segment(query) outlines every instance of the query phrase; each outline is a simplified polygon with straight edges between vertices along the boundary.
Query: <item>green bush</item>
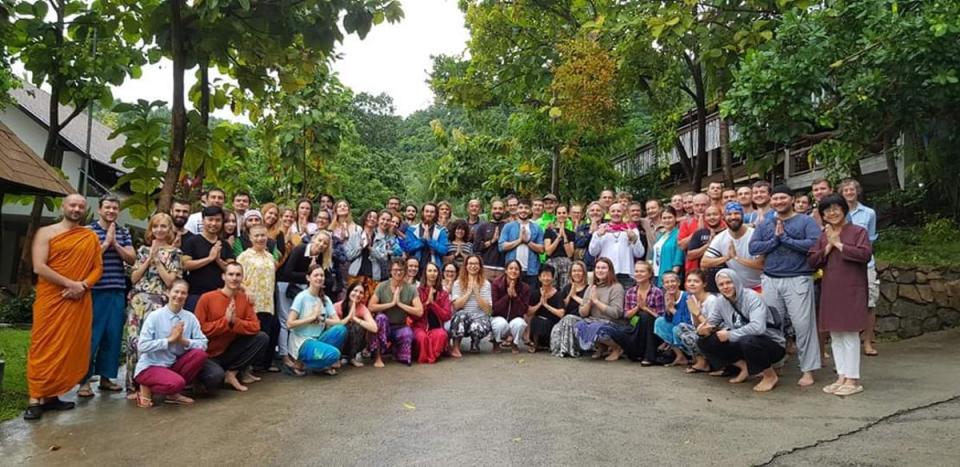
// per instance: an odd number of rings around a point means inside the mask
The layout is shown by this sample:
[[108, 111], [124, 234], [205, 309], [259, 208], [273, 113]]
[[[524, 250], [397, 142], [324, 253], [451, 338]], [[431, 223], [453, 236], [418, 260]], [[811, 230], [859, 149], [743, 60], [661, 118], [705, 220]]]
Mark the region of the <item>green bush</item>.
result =
[[32, 323], [32, 308], [35, 296], [35, 294], [32, 290], [29, 294], [23, 297], [11, 296], [13, 297], [0, 298], [0, 323], [19, 324], [28, 324]]
[[905, 228], [901, 227], [885, 229], [879, 233], [879, 240], [874, 246], [876, 257], [881, 260], [900, 265], [956, 266], [960, 257], [960, 228], [951, 220], [935, 216], [931, 218], [920, 228]]

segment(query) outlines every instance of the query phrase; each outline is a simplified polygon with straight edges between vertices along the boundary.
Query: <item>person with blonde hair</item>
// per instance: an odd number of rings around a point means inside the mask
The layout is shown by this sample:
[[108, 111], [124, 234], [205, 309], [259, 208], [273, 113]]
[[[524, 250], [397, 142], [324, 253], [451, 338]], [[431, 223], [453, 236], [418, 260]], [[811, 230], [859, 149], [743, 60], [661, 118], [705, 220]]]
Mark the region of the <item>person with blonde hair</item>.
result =
[[308, 269], [314, 264], [318, 264], [323, 268], [325, 281], [323, 291], [329, 295], [326, 289], [331, 286], [334, 279], [331, 240], [330, 234], [325, 231], [319, 231], [311, 239], [309, 243], [302, 243], [294, 248], [291, 252], [283, 266], [278, 272], [277, 286], [280, 305], [277, 312], [277, 316], [280, 326], [277, 343], [279, 352], [284, 358], [284, 364], [289, 367], [293, 364], [288, 354], [288, 343], [289, 329], [287, 328], [288, 314], [297, 295], [308, 286]]
[[146, 228], [145, 243], [138, 249], [137, 256], [131, 275], [132, 290], [129, 296], [125, 334], [126, 338], [126, 390], [130, 398], [136, 398], [136, 384], [134, 380], [139, 354], [137, 346], [143, 320], [147, 315], [163, 306], [166, 302], [166, 295], [170, 288], [184, 273], [183, 258], [181, 250], [170, 243], [174, 240], [175, 230], [172, 218], [167, 213], [157, 213], [151, 217]]

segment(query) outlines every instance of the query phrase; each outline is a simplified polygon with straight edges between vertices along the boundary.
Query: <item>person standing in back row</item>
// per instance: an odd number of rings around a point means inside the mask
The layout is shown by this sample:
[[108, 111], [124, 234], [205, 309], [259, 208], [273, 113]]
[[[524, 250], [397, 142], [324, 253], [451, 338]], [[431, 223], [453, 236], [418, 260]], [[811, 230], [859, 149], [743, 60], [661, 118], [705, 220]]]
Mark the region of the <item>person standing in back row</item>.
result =
[[793, 209], [793, 192], [789, 187], [783, 185], [775, 187], [769, 203], [776, 213], [775, 217], [764, 219], [757, 228], [749, 244], [750, 255], [766, 255], [761, 283], [763, 300], [775, 312], [789, 317], [795, 329], [802, 376], [798, 382], [799, 386], [811, 386], [814, 382], [813, 372], [820, 368], [821, 363], [815, 316], [813, 269], [807, 262], [807, 253], [820, 237], [821, 230], [810, 216], [796, 214]]

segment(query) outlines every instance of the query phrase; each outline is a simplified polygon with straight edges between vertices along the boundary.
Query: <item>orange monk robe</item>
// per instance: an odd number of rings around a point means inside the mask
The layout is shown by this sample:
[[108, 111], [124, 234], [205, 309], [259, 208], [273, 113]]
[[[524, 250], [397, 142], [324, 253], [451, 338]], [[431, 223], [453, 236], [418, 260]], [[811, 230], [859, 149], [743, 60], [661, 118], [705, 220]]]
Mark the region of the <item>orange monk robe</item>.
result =
[[[61, 296], [63, 288], [40, 277], [36, 287], [36, 297], [33, 307], [33, 322], [27, 366], [27, 374], [29, 395], [33, 398], [51, 397], [65, 393], [82, 380], [88, 370], [92, 327], [92, 297], [89, 289], [77, 300], [67, 299]], [[102, 256], [98, 237], [91, 229], [77, 226], [50, 239], [47, 265], [53, 270], [71, 280], [83, 281], [91, 287], [98, 281], [102, 273]]]

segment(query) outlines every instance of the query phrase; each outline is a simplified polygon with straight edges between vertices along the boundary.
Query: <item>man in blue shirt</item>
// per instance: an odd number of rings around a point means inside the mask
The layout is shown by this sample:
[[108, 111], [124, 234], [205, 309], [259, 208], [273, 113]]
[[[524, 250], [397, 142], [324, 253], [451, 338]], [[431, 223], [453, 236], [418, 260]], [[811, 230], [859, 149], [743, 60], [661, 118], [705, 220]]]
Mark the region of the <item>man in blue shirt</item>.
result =
[[540, 226], [530, 220], [531, 210], [530, 200], [519, 198], [517, 208], [517, 219], [505, 225], [499, 237], [498, 244], [500, 251], [505, 253], [505, 264], [517, 259], [520, 263], [524, 280], [532, 289], [539, 287], [538, 280], [540, 261], [538, 254], [544, 252], [543, 239], [544, 233]]
[[[876, 227], [876, 212], [858, 201], [862, 193], [862, 187], [856, 179], [848, 178], [839, 183], [841, 195], [848, 204], [849, 210], [847, 217], [848, 222], [861, 227], [867, 230], [871, 244], [876, 242], [878, 238]], [[867, 326], [863, 334], [863, 342], [864, 354], [868, 356], [875, 356], [879, 353], [873, 346], [875, 338], [874, 331], [876, 319], [875, 308], [879, 293], [879, 284], [874, 259], [872, 256], [867, 268], [868, 296], [868, 317]]]
[[775, 217], [764, 219], [756, 229], [749, 245], [750, 254], [756, 256], [765, 255], [763, 274], [761, 281], [763, 299], [766, 305], [781, 315], [788, 315], [795, 329], [802, 376], [798, 382], [799, 386], [811, 386], [814, 382], [813, 372], [821, 367], [820, 353], [815, 316], [814, 287], [812, 275], [814, 271], [807, 262], [808, 251], [817, 241], [822, 231], [810, 216], [797, 214], [793, 209], [793, 194], [789, 187], [781, 185], [774, 188], [769, 203], [776, 213]]
[[131, 237], [127, 229], [117, 224], [120, 208], [119, 198], [109, 194], [99, 200], [99, 219], [87, 226], [99, 236], [103, 265], [103, 274], [98, 282], [92, 287], [93, 313], [90, 367], [78, 391], [78, 397], [92, 397], [94, 394], [88, 381], [92, 375], [97, 374], [100, 378], [99, 387], [100, 391], [118, 391], [122, 389], [120, 385], [112, 381], [118, 374], [122, 335], [125, 322], [126, 302], [125, 298], [126, 284], [126, 275], [124, 263], [133, 264], [136, 258]]
[[416, 257], [420, 264], [420, 269], [418, 277], [422, 275], [428, 261], [432, 261], [439, 269], [443, 267], [442, 257], [447, 254], [448, 232], [445, 227], [436, 224], [438, 208], [435, 203], [425, 203], [421, 209], [421, 224], [408, 225], [400, 242], [402, 249], [411, 256]]

